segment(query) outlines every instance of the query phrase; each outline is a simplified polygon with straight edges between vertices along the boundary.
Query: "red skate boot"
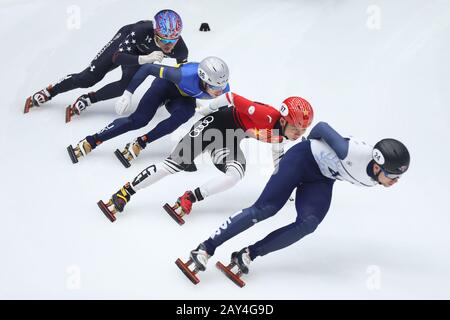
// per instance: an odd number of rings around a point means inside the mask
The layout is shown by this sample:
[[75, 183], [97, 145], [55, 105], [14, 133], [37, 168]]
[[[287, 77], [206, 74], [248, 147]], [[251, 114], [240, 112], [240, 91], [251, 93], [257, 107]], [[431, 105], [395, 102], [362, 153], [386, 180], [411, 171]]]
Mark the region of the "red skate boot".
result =
[[[168, 214], [180, 225], [183, 225], [185, 222], [182, 217], [190, 213], [192, 208], [192, 204], [196, 202], [195, 194], [191, 191], [186, 191], [182, 196], [178, 198], [176, 203], [172, 206], [166, 203], [163, 207]], [[180, 208], [179, 212], [176, 211]]]

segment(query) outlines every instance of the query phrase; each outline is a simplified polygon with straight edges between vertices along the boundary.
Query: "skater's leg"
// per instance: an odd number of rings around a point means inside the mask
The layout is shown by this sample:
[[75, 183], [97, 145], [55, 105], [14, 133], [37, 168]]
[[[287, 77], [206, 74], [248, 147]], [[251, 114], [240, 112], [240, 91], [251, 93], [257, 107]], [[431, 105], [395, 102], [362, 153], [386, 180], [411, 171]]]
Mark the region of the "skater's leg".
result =
[[[121, 28], [114, 36], [99, 52], [90, 63], [86, 69], [80, 73], [69, 75], [53, 86], [52, 93], [53, 96], [76, 88], [87, 88], [91, 87], [103, 79], [105, 74], [119, 66], [113, 63], [113, 56], [117, 49], [116, 44], [122, 42], [122, 38], [126, 35], [119, 36], [123, 31]], [[95, 100], [95, 98], [91, 98], [91, 100]]]
[[[234, 146], [225, 142], [226, 147], [219, 146], [219, 148], [214, 148], [211, 153], [211, 157], [216, 167], [225, 174], [210, 180], [201, 186], [195, 189], [194, 192], [197, 200], [202, 200], [205, 198], [218, 193], [226, 191], [236, 185], [245, 175], [246, 163], [245, 157], [240, 147], [240, 143], [241, 139], [237, 139]], [[215, 144], [213, 142], [209, 147]], [[227, 141], [226, 137], [224, 141]]]
[[181, 97], [174, 99], [167, 103], [166, 107], [170, 114], [170, 117], [158, 123], [156, 127], [146, 134], [147, 138], [147, 144], [157, 140], [162, 137], [173, 132], [180, 126], [191, 118], [195, 113], [195, 107], [196, 105], [195, 98], [187, 97]]
[[278, 212], [284, 205], [295, 188], [300, 184], [302, 176], [300, 173], [303, 168], [304, 163], [303, 158], [307, 148], [300, 148], [298, 153], [293, 146], [286, 154], [280, 162], [278, 171], [272, 175], [258, 200], [250, 207], [236, 213], [232, 216], [209, 238], [204, 243], [207, 249], [208, 255], [213, 255], [216, 248], [226, 241], [249, 228], [258, 222], [268, 218]]
[[149, 166], [133, 179], [131, 183], [127, 182], [112, 198], [114, 203], [115, 195], [126, 194], [124, 200], [120, 203], [115, 203], [116, 207], [119, 211], [122, 211], [126, 203], [130, 200], [131, 196], [138, 191], [154, 184], [168, 175], [183, 171], [191, 172], [196, 170], [194, 162], [195, 158], [205, 147], [195, 148], [198, 143], [202, 147], [202, 136], [192, 137], [187, 133], [174, 149], [172, 153], [166, 160], [161, 163]]
[[215, 194], [220, 193], [232, 188], [234, 186], [243, 178], [243, 167], [239, 168], [231, 166], [226, 169], [225, 174], [210, 180], [201, 186], [195, 189], [194, 193], [195, 193], [197, 200], [202, 200], [205, 198]]
[[263, 239], [248, 247], [252, 261], [258, 256], [263, 256], [269, 253], [286, 247], [298, 241], [305, 236], [313, 232], [324, 218], [329, 209], [332, 196], [332, 189], [334, 180], [327, 179], [320, 181], [301, 184], [297, 189], [296, 196], [296, 202], [297, 218], [295, 222], [279, 229], [269, 234]]
[[171, 96], [176, 88], [174, 85], [167, 81], [160, 79], [155, 79], [148, 91], [144, 95], [139, 103], [135, 112], [127, 117], [116, 119], [99, 132], [86, 138], [90, 144], [97, 145], [129, 131], [141, 128], [148, 124], [155, 114], [158, 108], [165, 102], [167, 98]]
[[139, 68], [139, 66], [132, 66], [130, 67], [122, 67], [122, 76], [120, 80], [106, 85], [100, 89], [95, 92], [91, 93], [92, 97], [91, 100], [94, 104], [94, 102], [102, 101], [114, 98], [122, 95], [124, 91], [127, 87], [132, 78]]
[[117, 67], [112, 61], [112, 52], [106, 51], [96, 59], [92, 61], [90, 65], [80, 73], [71, 74], [62, 79], [52, 87], [51, 92], [52, 97], [64, 92], [79, 88], [88, 88], [93, 86], [97, 83], [101, 81], [107, 73]]
[[[134, 190], [140, 190], [153, 184], [168, 175], [183, 171], [191, 172], [196, 171], [194, 160], [207, 146], [207, 144], [203, 143], [201, 135], [193, 137], [188, 133], [177, 144], [168, 158], [162, 162], [162, 163], [150, 166], [144, 170], [137, 176], [133, 180], [131, 184]], [[195, 124], [191, 129], [192, 130], [194, 128]]]
[[81, 72], [76, 74], [72, 74], [67, 76], [59, 82], [55, 84], [51, 90], [52, 98], [58, 94], [79, 88], [87, 88], [91, 87], [103, 79], [106, 73], [106, 72], [100, 70], [93, 72], [91, 72], [89, 67]]

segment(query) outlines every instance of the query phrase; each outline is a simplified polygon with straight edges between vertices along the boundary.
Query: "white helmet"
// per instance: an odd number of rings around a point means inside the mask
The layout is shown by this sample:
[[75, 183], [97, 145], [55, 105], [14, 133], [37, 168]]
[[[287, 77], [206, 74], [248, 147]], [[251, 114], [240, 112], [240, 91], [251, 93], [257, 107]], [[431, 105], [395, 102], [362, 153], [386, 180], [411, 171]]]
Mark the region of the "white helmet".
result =
[[222, 89], [226, 87], [229, 77], [229, 70], [227, 64], [221, 59], [217, 57], [211, 56], [207, 57], [201, 61], [198, 67], [198, 76], [205, 82], [210, 85], [214, 87], [218, 87]]

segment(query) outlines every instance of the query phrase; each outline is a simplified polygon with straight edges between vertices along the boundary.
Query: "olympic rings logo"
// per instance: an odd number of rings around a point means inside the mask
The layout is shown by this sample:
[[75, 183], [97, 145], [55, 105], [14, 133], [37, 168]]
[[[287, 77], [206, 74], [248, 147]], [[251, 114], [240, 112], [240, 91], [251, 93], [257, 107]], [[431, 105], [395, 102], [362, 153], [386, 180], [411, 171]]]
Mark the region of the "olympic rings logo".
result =
[[203, 121], [189, 133], [189, 136], [194, 138], [200, 135], [200, 134], [208, 125], [214, 121], [214, 117], [210, 115], [203, 119]]

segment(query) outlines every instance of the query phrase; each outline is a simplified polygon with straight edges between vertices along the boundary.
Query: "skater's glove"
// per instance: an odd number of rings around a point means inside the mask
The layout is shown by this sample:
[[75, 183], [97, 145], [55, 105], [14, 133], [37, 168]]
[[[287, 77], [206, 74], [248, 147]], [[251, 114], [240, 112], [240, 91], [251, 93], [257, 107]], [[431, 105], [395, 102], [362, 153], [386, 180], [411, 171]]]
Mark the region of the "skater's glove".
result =
[[124, 114], [131, 106], [132, 93], [126, 90], [125, 90], [123, 94], [117, 101], [115, 105], [115, 109], [117, 114], [120, 115]]
[[146, 64], [150, 64], [156, 62], [156, 61], [161, 62], [164, 57], [164, 53], [161, 51], [155, 51], [147, 55], [140, 55], [138, 58], [138, 63], [141, 65]]
[[214, 103], [204, 104], [198, 102], [198, 99], [197, 102], [197, 106], [196, 111], [203, 116], [206, 116], [210, 114], [219, 110], [224, 110], [222, 109], [228, 108], [228, 105], [222, 106], [220, 106]]
[[200, 106], [196, 108], [196, 110], [200, 115], [205, 116], [206, 116], [213, 112], [209, 107], [208, 105], [204, 106]]

